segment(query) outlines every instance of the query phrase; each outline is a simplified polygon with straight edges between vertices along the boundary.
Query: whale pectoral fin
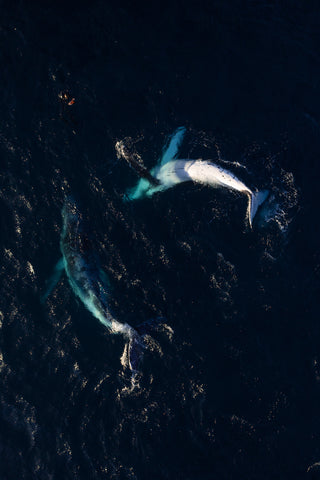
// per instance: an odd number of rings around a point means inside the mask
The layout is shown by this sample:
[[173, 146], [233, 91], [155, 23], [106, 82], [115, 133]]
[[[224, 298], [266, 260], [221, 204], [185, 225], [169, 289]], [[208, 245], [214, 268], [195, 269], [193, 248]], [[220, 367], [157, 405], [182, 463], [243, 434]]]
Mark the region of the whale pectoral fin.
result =
[[[159, 167], [155, 167], [149, 172], [145, 171], [144, 174], [135, 187], [128, 190], [123, 198], [125, 202], [129, 201], [136, 200], [151, 196], [158, 191], [161, 191], [163, 187], [162, 186], [161, 181], [157, 178], [156, 173]], [[168, 144], [164, 147], [162, 155], [160, 158], [158, 163], [162, 166], [175, 158], [178, 152], [180, 146], [182, 142], [186, 129], [185, 127], [179, 127], [169, 138]]]
[[40, 299], [42, 304], [43, 303], [44, 303], [53, 290], [60, 279], [64, 269], [64, 261], [62, 257], [57, 263], [55, 266], [52, 274], [46, 283], [46, 289], [44, 293], [42, 294]]
[[178, 153], [178, 151], [183, 140], [184, 135], [186, 131], [186, 128], [182, 126], [183, 127], [180, 127], [170, 136], [168, 145], [164, 147], [163, 153], [160, 160], [160, 165], [163, 165], [174, 159]]
[[147, 194], [148, 190], [152, 188], [152, 186], [148, 180], [144, 178], [141, 178], [138, 182], [136, 186], [128, 189], [124, 198], [124, 202], [128, 201], [137, 200], [141, 198], [144, 198]]

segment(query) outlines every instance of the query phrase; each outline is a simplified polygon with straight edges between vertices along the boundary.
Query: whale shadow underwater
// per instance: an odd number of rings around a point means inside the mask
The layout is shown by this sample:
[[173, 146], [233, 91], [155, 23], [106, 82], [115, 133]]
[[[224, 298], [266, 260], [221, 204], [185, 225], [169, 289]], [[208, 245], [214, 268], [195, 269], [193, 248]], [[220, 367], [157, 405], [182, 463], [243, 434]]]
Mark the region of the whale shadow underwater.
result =
[[41, 298], [42, 304], [48, 298], [64, 271], [75, 295], [92, 315], [112, 334], [121, 334], [126, 342], [121, 359], [121, 364], [131, 372], [131, 387], [135, 388], [140, 373], [140, 366], [146, 346], [145, 338], [153, 328], [159, 325], [160, 319], [150, 320], [135, 328], [126, 323], [119, 322], [111, 311], [108, 300], [110, 293], [110, 283], [106, 273], [102, 270], [98, 256], [93, 248], [88, 228], [76, 201], [70, 196], [65, 201], [62, 211], [63, 225], [60, 240], [60, 246], [62, 257], [55, 266], [53, 273], [47, 284], [47, 289]]
[[[197, 159], [195, 160], [176, 159], [180, 147], [186, 131], [185, 127], [179, 127], [169, 138], [168, 145], [164, 149], [158, 165], [151, 170], [148, 175], [143, 170], [143, 176], [141, 173], [141, 166], [137, 168], [133, 156], [131, 162], [129, 155], [122, 155], [125, 159], [137, 172], [141, 178], [135, 187], [130, 189], [124, 197], [125, 200], [131, 201], [150, 197], [156, 193], [165, 191], [179, 184], [192, 181], [192, 182], [216, 188], [225, 188], [243, 193], [248, 196], [248, 204], [246, 214], [246, 218], [251, 229], [254, 218], [259, 208], [269, 196], [269, 190], [253, 191], [231, 172], [208, 160]], [[123, 151], [116, 146], [118, 153]]]

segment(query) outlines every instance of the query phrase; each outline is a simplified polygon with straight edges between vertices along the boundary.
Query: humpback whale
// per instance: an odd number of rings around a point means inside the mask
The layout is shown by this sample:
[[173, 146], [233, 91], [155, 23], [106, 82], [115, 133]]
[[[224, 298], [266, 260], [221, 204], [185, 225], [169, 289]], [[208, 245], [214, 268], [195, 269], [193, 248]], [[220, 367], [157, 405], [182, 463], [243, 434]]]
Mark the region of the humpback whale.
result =
[[257, 212], [259, 207], [266, 199], [269, 193], [267, 190], [253, 191], [231, 172], [208, 160], [199, 159], [195, 160], [187, 159], [174, 159], [177, 155], [179, 147], [182, 141], [185, 131], [185, 127], [180, 127], [171, 137], [167, 148], [165, 149], [159, 164], [150, 171], [150, 175], [157, 181], [152, 183], [146, 178], [141, 178], [136, 186], [127, 193], [127, 200], [135, 200], [152, 196], [154, 193], [161, 192], [181, 183], [190, 181], [204, 185], [215, 187], [223, 187], [243, 193], [248, 196], [248, 205], [246, 215], [250, 227], [252, 227], [254, 217]]
[[108, 302], [109, 290], [107, 275], [101, 269], [99, 260], [92, 247], [92, 243], [81, 212], [73, 197], [67, 197], [62, 210], [63, 226], [60, 241], [62, 257], [56, 265], [50, 285], [43, 299], [48, 295], [64, 270], [73, 291], [92, 315], [96, 318], [113, 334], [122, 334], [126, 341], [125, 352], [128, 366], [132, 373], [132, 382], [136, 377], [142, 357], [144, 348], [144, 334], [140, 335], [133, 327], [126, 323], [122, 323], [116, 320], [110, 309]]

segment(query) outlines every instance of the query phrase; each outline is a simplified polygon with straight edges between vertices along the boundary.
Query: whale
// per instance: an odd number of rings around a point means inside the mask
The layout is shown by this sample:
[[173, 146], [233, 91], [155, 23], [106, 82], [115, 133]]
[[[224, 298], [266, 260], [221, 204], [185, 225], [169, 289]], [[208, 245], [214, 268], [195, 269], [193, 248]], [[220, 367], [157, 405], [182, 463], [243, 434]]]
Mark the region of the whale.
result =
[[269, 194], [269, 190], [252, 190], [234, 174], [221, 166], [216, 164], [209, 160], [197, 159], [176, 159], [186, 128], [180, 127], [170, 138], [168, 144], [163, 153], [158, 165], [151, 169], [150, 174], [155, 181], [151, 182], [145, 177], [140, 179], [134, 188], [129, 189], [125, 197], [126, 200], [131, 201], [150, 197], [156, 193], [165, 191], [179, 184], [187, 182], [191, 182], [216, 188], [220, 187], [239, 192], [246, 195], [248, 199], [246, 215], [250, 228], [252, 228], [254, 218], [259, 208], [265, 201]]
[[67, 197], [62, 210], [63, 225], [60, 240], [60, 246], [62, 258], [58, 261], [46, 292], [42, 298], [42, 302], [49, 295], [64, 271], [75, 295], [92, 315], [112, 334], [121, 334], [125, 340], [125, 348], [122, 358], [126, 357], [126, 365], [130, 369], [133, 383], [139, 373], [139, 367], [145, 346], [144, 339], [146, 333], [141, 334], [127, 323], [120, 322], [116, 319], [109, 306], [110, 284], [108, 277], [101, 268], [99, 259], [93, 247], [91, 237], [82, 213], [73, 197]]

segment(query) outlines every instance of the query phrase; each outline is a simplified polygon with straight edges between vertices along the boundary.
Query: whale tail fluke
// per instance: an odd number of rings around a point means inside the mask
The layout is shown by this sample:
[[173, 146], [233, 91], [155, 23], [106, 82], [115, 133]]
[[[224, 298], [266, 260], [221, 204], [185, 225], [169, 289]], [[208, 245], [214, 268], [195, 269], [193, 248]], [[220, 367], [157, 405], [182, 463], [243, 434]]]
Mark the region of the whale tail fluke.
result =
[[128, 348], [128, 364], [129, 368], [133, 374], [138, 373], [140, 365], [142, 360], [145, 347], [144, 338], [135, 331], [134, 332], [129, 339]]
[[137, 378], [141, 375], [140, 368], [144, 353], [147, 347], [147, 338], [152, 332], [157, 330], [162, 323], [163, 325], [165, 319], [161, 318], [145, 321], [134, 329], [131, 326], [127, 332], [128, 340], [125, 346], [121, 361], [122, 365], [131, 371], [131, 379], [132, 387], [137, 382]]
[[264, 202], [267, 198], [269, 194], [269, 190], [262, 190], [260, 191], [252, 192], [248, 193], [248, 203], [247, 216], [249, 223], [249, 224], [252, 229], [252, 226], [253, 220], [259, 208]]

